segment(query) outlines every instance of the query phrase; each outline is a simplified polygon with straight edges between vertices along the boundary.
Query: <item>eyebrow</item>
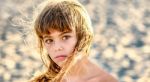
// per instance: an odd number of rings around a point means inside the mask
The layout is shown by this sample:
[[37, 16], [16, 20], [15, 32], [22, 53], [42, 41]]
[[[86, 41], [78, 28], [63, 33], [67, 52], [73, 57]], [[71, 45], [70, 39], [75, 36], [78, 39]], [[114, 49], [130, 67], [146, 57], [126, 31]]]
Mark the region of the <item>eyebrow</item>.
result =
[[[62, 33], [58, 35], [61, 36], [68, 33], [71, 33], [71, 31], [67, 31], [66, 32], [62, 32]], [[53, 36], [47, 35], [46, 35], [42, 38], [51, 38]]]

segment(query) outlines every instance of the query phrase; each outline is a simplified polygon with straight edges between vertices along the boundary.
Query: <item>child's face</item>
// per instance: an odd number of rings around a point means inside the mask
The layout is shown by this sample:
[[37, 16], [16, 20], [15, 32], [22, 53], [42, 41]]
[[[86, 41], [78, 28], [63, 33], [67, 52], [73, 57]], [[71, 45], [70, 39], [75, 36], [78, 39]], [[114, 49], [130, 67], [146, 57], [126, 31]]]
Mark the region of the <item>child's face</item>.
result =
[[62, 32], [55, 30], [54, 30], [50, 33], [52, 34], [42, 36], [44, 37], [44, 43], [49, 55], [54, 62], [58, 65], [61, 66], [64, 60], [70, 55], [71, 55], [74, 50], [75, 46], [77, 42], [77, 40], [76, 33], [74, 31], [68, 32]]

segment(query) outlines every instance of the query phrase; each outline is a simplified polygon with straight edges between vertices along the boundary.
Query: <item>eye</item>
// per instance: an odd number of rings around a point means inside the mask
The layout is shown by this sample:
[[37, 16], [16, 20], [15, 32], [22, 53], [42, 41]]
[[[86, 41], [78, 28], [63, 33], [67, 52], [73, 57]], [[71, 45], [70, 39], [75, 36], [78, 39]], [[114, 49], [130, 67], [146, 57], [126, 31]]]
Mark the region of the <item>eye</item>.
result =
[[70, 38], [72, 36], [66, 35], [62, 37], [62, 40], [66, 40]]
[[53, 40], [51, 39], [47, 39], [43, 41], [47, 44], [49, 44], [53, 42]]

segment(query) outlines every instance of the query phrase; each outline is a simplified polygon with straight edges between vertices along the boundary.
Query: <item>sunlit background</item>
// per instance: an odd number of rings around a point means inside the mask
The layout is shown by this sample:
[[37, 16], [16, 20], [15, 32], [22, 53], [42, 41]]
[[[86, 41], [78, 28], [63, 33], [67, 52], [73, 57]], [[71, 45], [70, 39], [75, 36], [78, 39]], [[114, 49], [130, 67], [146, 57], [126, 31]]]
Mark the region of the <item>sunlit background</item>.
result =
[[[98, 65], [110, 73], [115, 77], [121, 82], [150, 82], [150, 0], [78, 0], [83, 4], [87, 10], [91, 18], [95, 35], [94, 42], [92, 48], [91, 55], [91, 59], [98, 63]], [[26, 82], [32, 77], [34, 73], [42, 68], [42, 63], [39, 55], [35, 51], [36, 49], [30, 45], [30, 41], [34, 42], [30, 36], [30, 32], [26, 31], [26, 27], [27, 29], [29, 25], [25, 25], [25, 22], [20, 20], [15, 20], [15, 18], [22, 18], [26, 21], [30, 21], [30, 18], [32, 18], [33, 9], [40, 3], [44, 0], [0, 0], [0, 82]], [[22, 21], [24, 23], [18, 23]]]

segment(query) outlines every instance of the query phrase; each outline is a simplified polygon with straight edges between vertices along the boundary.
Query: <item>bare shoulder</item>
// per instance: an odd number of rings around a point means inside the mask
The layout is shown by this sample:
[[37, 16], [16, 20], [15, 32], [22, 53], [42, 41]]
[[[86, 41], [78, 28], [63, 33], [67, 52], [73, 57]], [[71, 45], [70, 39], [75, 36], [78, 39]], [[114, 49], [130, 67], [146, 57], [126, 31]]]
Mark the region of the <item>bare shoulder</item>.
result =
[[[72, 70], [71, 72], [72, 72], [71, 76], [69, 75], [65, 78], [63, 79], [68, 79], [67, 82], [118, 82], [113, 76], [101, 68], [97, 65], [91, 61], [86, 59], [82, 59], [84, 60], [81, 62], [79, 62], [75, 65], [78, 65], [76, 70]], [[77, 71], [78, 68], [82, 68], [83, 69], [79, 70], [78, 69], [78, 74]], [[64, 80], [63, 82], [65, 82]]]
[[86, 79], [86, 82], [118, 82], [115, 78], [110, 75], [105, 74], [103, 75], [97, 75]]
[[118, 82], [116, 78], [115, 78], [110, 74], [95, 64], [93, 62], [89, 61], [88, 62], [89, 74], [87, 75], [89, 75], [86, 79], [87, 81], [85, 82]]

